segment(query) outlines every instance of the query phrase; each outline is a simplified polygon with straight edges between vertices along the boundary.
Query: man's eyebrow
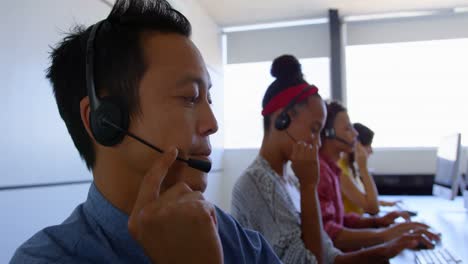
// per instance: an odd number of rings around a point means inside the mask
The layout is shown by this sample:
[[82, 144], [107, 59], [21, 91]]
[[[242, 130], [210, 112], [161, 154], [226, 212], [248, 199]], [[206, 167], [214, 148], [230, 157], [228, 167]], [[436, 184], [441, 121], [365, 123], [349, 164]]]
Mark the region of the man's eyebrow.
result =
[[195, 83], [201, 86], [207, 87], [209, 90], [212, 86], [212, 84], [210, 79], [208, 79], [208, 83], [202, 78], [198, 76], [191, 75], [187, 75], [189, 76], [186, 76], [177, 82], [178, 86], [183, 86], [190, 83]]

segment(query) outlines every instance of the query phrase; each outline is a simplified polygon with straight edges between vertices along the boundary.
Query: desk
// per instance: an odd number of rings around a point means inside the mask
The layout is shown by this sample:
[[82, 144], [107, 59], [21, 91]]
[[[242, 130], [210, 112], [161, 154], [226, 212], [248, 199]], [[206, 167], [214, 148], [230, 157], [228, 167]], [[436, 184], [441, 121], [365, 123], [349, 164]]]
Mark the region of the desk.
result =
[[[465, 264], [468, 263], [468, 212], [464, 207], [464, 202], [462, 197], [458, 197], [452, 201], [432, 196], [381, 196], [381, 200], [402, 200], [407, 208], [418, 212], [418, 216], [413, 218], [414, 221], [419, 221], [428, 224], [436, 231], [442, 233], [442, 241], [441, 246], [448, 249], [463, 260]], [[392, 264], [415, 263], [413, 251], [406, 250], [390, 261]]]

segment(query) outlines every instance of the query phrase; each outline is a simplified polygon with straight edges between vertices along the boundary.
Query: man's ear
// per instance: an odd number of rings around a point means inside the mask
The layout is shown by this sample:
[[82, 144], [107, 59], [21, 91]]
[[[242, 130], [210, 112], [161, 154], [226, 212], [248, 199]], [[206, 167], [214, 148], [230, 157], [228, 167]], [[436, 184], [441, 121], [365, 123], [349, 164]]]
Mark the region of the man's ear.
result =
[[90, 124], [90, 104], [89, 97], [85, 96], [80, 102], [80, 114], [83, 125], [85, 128], [90, 138], [94, 140], [95, 141], [94, 137], [91, 131]]

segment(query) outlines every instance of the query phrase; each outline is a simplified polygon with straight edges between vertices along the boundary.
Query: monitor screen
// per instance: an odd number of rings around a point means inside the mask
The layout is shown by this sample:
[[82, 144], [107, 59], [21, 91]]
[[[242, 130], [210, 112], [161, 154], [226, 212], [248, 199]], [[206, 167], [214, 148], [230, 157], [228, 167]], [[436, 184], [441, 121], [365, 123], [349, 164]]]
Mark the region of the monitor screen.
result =
[[441, 185], [448, 188], [452, 188], [458, 179], [459, 169], [460, 143], [461, 135], [459, 134], [454, 134], [454, 135], [443, 138], [439, 146], [437, 153], [437, 160], [435, 180], [434, 180], [436, 184]]

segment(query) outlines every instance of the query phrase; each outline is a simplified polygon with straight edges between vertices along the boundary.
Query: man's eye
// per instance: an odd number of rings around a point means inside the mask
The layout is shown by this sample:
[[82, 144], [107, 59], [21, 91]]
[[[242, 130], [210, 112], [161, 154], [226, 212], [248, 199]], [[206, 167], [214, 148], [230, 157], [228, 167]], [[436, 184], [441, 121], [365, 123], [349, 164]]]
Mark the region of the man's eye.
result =
[[183, 96], [182, 98], [184, 102], [185, 103], [189, 105], [194, 105], [196, 103], [197, 99], [197, 97], [195, 96]]
[[186, 97], [186, 99], [188, 102], [195, 103], [197, 98], [194, 96], [190, 97]]

